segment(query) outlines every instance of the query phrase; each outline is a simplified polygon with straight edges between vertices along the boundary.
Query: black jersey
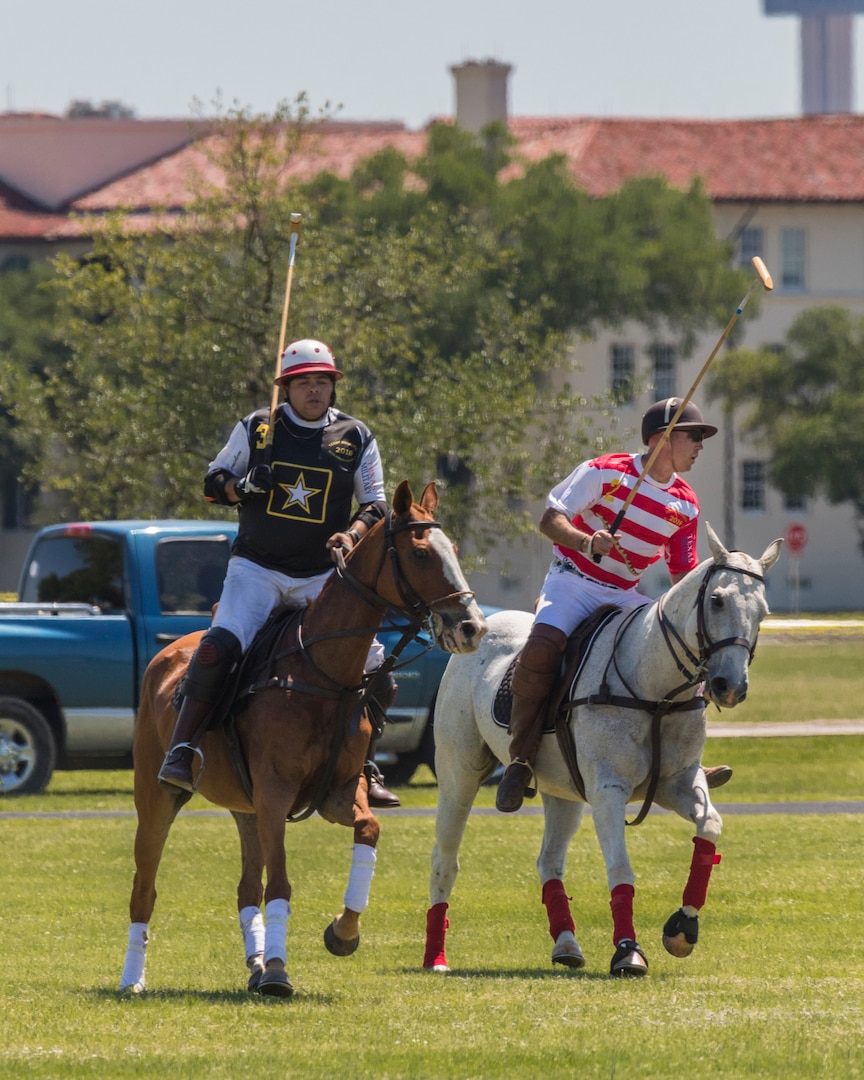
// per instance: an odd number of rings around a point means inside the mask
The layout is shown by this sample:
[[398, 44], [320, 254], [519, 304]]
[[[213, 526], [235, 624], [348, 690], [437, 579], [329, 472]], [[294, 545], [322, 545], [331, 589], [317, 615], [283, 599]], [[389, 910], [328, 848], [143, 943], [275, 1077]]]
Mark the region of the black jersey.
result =
[[355, 478], [364, 453], [374, 438], [364, 423], [335, 409], [330, 409], [328, 421], [323, 427], [309, 428], [295, 424], [281, 406], [277, 411], [272, 449], [267, 453], [265, 442], [269, 413], [265, 408], [249, 415], [242, 421], [249, 441], [249, 468], [269, 457], [274, 483], [270, 493], [245, 499], [239, 506], [239, 532], [231, 552], [261, 565], [301, 579], [332, 570], [333, 562], [325, 543], [334, 533], [348, 529], [355, 490]]

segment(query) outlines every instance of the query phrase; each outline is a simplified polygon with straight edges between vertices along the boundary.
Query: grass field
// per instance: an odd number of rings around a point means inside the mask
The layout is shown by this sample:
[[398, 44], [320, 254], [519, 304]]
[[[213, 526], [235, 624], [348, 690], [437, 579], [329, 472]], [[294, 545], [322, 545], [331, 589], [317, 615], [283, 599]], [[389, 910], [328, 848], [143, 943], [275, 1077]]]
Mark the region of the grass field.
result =
[[[660, 942], [661, 925], [679, 902], [689, 862], [691, 827], [670, 815], [654, 815], [627, 836], [637, 878], [636, 927], [652, 969], [644, 981], [610, 980], [611, 926], [604, 869], [590, 818], [575, 839], [565, 879], [587, 965], [580, 973], [555, 968], [534, 865], [543, 828], [540, 815], [473, 815], [461, 851], [462, 869], [451, 902], [447, 977], [420, 971], [437, 787], [426, 769], [401, 794], [409, 815], [383, 813], [378, 865], [359, 951], [349, 959], [329, 956], [320, 935], [341, 904], [350, 861], [350, 833], [316, 819], [288, 828], [289, 869], [295, 889], [289, 926], [289, 970], [297, 992], [289, 1003], [249, 997], [234, 899], [240, 859], [233, 824], [196, 797], [172, 830], [163, 864], [148, 958], [148, 993], [136, 998], [117, 993], [126, 939], [134, 825], [131, 772], [57, 772], [46, 794], [0, 801], [0, 1075], [15, 1078], [241, 1078], [272, 1074], [308, 1078], [623, 1078], [761, 1078], [864, 1077], [864, 944], [853, 924], [864, 903], [864, 813], [735, 813], [736, 804], [864, 798], [864, 736], [708, 739], [705, 760], [733, 764], [735, 780], [716, 795], [725, 825], [697, 948], [686, 961], [667, 956]], [[722, 713], [722, 721], [859, 717], [863, 643], [843, 640], [793, 641], [765, 634], [754, 662], [751, 696], [740, 709]], [[491, 808], [495, 790], [483, 788], [476, 805]]]
[[[122, 1078], [164, 1076], [235, 1078], [270, 1074], [309, 1077], [680, 1077], [861, 1077], [864, 1070], [864, 943], [844, 920], [864, 906], [862, 817], [847, 815], [728, 817], [696, 952], [686, 960], [674, 960], [659, 945], [660, 927], [679, 901], [691, 849], [687, 824], [671, 817], [653, 817], [628, 838], [637, 876], [637, 930], [652, 967], [642, 982], [611, 980], [606, 973], [612, 950], [608, 901], [599, 849], [590, 823], [576, 836], [566, 880], [588, 966], [581, 972], [554, 969], [534, 865], [542, 826], [540, 817], [473, 817], [462, 848], [462, 871], [452, 900], [448, 953], [453, 972], [443, 977], [420, 972], [433, 818], [384, 816], [379, 861], [360, 951], [346, 960], [329, 956], [320, 940], [323, 929], [340, 905], [350, 858], [350, 834], [316, 819], [288, 829], [289, 865], [295, 888], [289, 925], [289, 967], [297, 992], [289, 1003], [248, 997], [234, 898], [239, 859], [229, 818], [185, 814], [174, 827], [165, 857], [148, 964], [148, 993], [133, 999], [116, 992], [125, 944], [134, 821], [130, 816], [1, 819], [3, 904], [0, 958], [0, 1068], [4, 1077]], [[96, 774], [78, 774], [82, 789]]]

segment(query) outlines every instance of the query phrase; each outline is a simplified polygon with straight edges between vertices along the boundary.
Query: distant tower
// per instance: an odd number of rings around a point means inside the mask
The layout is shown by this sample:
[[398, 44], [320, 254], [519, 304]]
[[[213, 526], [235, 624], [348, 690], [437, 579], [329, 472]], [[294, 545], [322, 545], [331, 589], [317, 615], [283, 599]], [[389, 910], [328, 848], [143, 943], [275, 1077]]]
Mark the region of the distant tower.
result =
[[463, 129], [477, 133], [487, 124], [496, 121], [506, 124], [508, 117], [508, 77], [512, 69], [511, 65], [488, 59], [481, 62], [470, 60], [450, 68], [456, 82], [456, 122]]
[[854, 112], [854, 81], [853, 48], [854, 14], [864, 13], [864, 0], [763, 0], [766, 15], [796, 14], [801, 16], [801, 67], [802, 71], [801, 102], [803, 114], [848, 113]]

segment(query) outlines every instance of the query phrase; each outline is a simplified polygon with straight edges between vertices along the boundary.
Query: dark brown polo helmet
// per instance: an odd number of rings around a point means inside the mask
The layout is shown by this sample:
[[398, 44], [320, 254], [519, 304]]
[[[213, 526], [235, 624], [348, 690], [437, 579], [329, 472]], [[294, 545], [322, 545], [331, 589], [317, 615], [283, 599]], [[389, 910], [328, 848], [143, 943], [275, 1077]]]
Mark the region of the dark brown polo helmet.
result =
[[[673, 397], [656, 402], [643, 414], [641, 431], [643, 443], [647, 445], [651, 436], [667, 429], [672, 418], [681, 404], [682, 399]], [[693, 430], [702, 429], [705, 439], [716, 435], [718, 428], [705, 421], [699, 408], [691, 401], [686, 404], [674, 426], [676, 430]]]

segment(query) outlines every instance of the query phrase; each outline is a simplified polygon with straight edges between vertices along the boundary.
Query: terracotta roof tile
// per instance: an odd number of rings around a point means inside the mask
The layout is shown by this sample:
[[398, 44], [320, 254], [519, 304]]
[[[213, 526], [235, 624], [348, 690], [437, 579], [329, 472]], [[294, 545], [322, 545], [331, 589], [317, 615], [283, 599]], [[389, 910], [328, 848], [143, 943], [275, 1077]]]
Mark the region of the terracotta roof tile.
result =
[[[642, 175], [664, 175], [674, 186], [687, 187], [700, 175], [711, 198], [719, 201], [864, 202], [864, 116], [844, 115], [779, 119], [702, 121], [694, 120], [604, 118], [512, 118], [509, 127], [517, 142], [517, 155], [524, 161], [536, 161], [554, 153], [565, 156], [572, 178], [594, 197], [616, 190], [626, 179]], [[179, 211], [191, 199], [193, 172], [218, 185], [221, 175], [207, 155], [205, 142], [185, 147], [77, 199], [68, 210], [101, 213], [117, 207], [138, 209], [135, 227], [146, 228], [153, 219], [148, 212], [159, 206]], [[286, 177], [305, 179], [324, 169], [346, 178], [360, 161], [387, 147], [399, 150], [410, 160], [423, 153], [426, 131], [410, 131], [400, 124], [331, 122], [322, 126], [311, 148], [292, 158], [285, 171]], [[26, 199], [0, 188], [0, 236], [57, 238], [86, 234], [86, 226], [26, 205]], [[521, 165], [515, 164], [507, 171], [518, 172]]]

